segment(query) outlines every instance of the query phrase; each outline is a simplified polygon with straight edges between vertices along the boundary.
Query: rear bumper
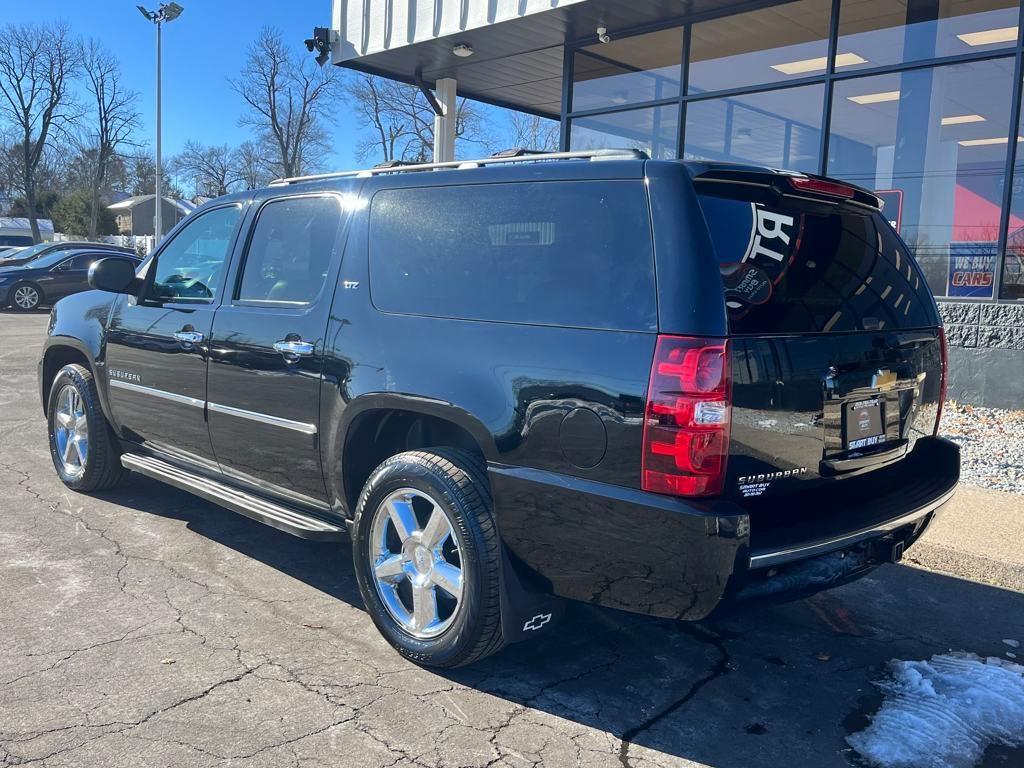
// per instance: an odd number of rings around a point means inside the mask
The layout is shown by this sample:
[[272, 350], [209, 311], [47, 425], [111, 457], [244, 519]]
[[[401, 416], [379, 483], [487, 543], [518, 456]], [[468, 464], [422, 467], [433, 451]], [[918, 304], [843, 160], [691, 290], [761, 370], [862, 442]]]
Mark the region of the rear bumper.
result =
[[897, 517], [872, 523], [854, 530], [846, 531], [819, 540], [800, 542], [780, 549], [752, 551], [749, 560], [749, 568], [753, 570], [772, 567], [799, 560], [804, 560], [838, 550], [850, 548], [863, 541], [887, 537], [895, 532], [908, 527], [915, 528], [926, 522], [946, 504], [956, 492], [954, 487], [935, 498], [928, 500], [904, 514]]
[[[532, 469], [494, 465], [489, 468], [500, 534], [516, 565], [528, 571], [536, 588], [562, 597], [655, 616], [693, 620], [704, 618], [723, 603], [763, 596], [799, 596], [849, 580], [894, 557], [916, 540], [954, 493], [959, 477], [959, 448], [942, 439], [922, 439], [908, 458], [886, 471], [905, 476], [905, 482], [878, 481], [882, 492], [838, 509], [836, 500], [817, 517], [801, 517], [773, 529], [763, 509], [753, 514], [731, 500], [688, 501]], [[819, 504], [822, 499], [809, 496], [805, 504]]]

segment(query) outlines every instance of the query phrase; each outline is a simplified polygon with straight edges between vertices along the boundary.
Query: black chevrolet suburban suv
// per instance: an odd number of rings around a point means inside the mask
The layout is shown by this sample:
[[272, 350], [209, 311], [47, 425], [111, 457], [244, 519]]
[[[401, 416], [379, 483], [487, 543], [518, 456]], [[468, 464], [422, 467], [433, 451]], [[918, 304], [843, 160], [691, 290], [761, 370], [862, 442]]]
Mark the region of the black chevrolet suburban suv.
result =
[[470, 663], [515, 640], [542, 634], [557, 618], [564, 598], [663, 617], [694, 621], [749, 600], [788, 599], [842, 583], [901, 556], [953, 494], [959, 477], [959, 449], [937, 435], [946, 379], [945, 341], [937, 309], [921, 271], [869, 192], [825, 178], [748, 166], [651, 160], [636, 151], [513, 156], [280, 180], [266, 189], [218, 198], [184, 220], [140, 267], [116, 256], [93, 265], [90, 291], [61, 300], [52, 313], [38, 376], [54, 464], [63, 482], [79, 492], [111, 487], [128, 470], [147, 475], [297, 536], [331, 541], [349, 537], [358, 584], [372, 621], [401, 653], [422, 664], [444, 667]]

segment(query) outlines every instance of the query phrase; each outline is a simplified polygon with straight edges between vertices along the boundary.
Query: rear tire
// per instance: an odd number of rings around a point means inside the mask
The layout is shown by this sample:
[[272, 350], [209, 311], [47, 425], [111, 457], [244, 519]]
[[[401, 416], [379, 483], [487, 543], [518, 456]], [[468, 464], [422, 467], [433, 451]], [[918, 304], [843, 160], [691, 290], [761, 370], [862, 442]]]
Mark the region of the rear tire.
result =
[[117, 440], [100, 407], [94, 380], [90, 371], [80, 365], [68, 364], [59, 371], [52, 384], [47, 407], [49, 446], [55, 468], [63, 484], [76, 491], [87, 492], [111, 488], [119, 482], [125, 473], [120, 461], [120, 451]]
[[504, 644], [501, 628], [499, 584], [500, 551], [485, 468], [479, 459], [467, 453], [443, 447], [399, 454], [386, 460], [371, 474], [358, 500], [353, 527], [353, 558], [358, 585], [369, 614], [382, 635], [405, 657], [427, 667], [451, 668], [472, 663], [498, 651]]
[[40, 306], [43, 297], [40, 289], [36, 285], [28, 283], [21, 283], [16, 285], [11, 289], [10, 296], [11, 305], [18, 311], [26, 312], [35, 310]]

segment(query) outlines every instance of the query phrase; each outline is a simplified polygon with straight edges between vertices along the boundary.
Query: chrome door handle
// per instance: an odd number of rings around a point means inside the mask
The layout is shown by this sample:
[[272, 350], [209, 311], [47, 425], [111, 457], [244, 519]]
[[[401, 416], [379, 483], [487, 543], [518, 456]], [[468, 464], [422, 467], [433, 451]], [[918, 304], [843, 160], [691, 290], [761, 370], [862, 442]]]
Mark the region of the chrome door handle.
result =
[[179, 341], [186, 343], [196, 344], [200, 343], [204, 340], [204, 336], [202, 333], [193, 331], [180, 331], [174, 333], [174, 337]]
[[274, 342], [274, 349], [286, 357], [300, 357], [313, 355], [314, 350], [314, 344], [309, 342], [288, 340]]

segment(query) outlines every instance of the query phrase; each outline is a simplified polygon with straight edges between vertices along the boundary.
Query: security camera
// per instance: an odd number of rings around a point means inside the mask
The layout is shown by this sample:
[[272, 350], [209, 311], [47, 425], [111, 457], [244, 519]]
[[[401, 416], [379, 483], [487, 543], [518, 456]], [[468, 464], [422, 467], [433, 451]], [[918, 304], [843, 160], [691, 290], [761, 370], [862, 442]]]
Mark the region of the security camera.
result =
[[313, 37], [307, 39], [303, 42], [310, 53], [317, 51], [316, 61], [321, 66], [330, 58], [331, 36], [331, 30], [323, 27], [315, 27], [313, 33]]
[[597, 28], [596, 33], [600, 42], [605, 44], [611, 42], [611, 37], [608, 35], [606, 27], [601, 26]]

